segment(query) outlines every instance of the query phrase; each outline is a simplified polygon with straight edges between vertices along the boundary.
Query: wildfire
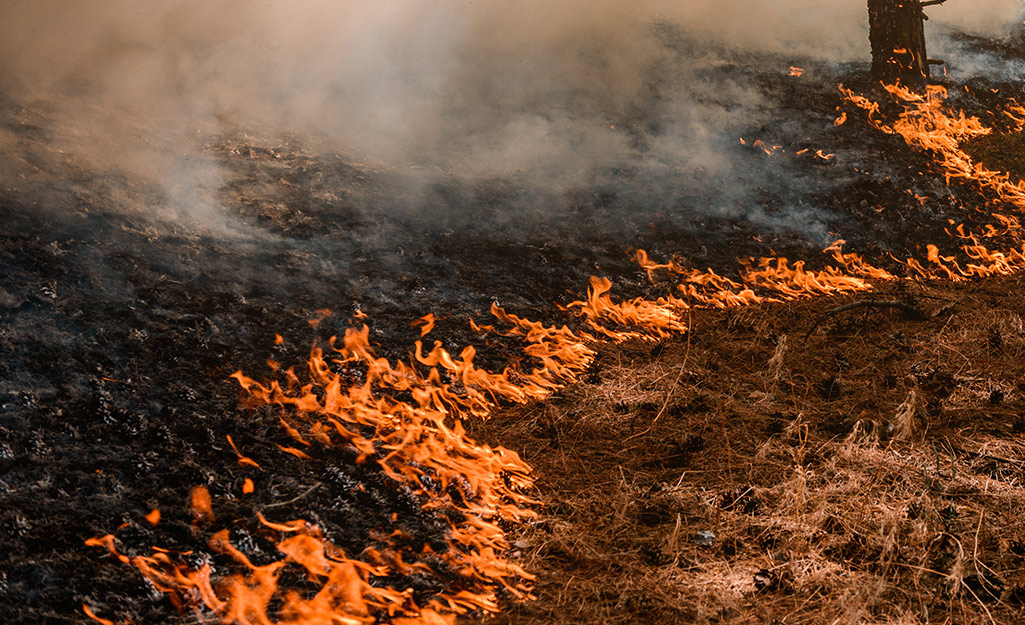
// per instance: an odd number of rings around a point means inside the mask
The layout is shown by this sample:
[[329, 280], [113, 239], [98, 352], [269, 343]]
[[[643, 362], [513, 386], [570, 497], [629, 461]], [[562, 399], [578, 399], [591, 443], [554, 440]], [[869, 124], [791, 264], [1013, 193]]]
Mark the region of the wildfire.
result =
[[[592, 277], [586, 301], [574, 301], [566, 307], [572, 309], [577, 308], [589, 327], [616, 342], [634, 339], [648, 340], [662, 338], [686, 331], [687, 327], [665, 301], [652, 301], [641, 298], [615, 303], [609, 294], [613, 284], [609, 279]], [[618, 326], [633, 326], [638, 330], [617, 330], [607, 327], [609, 322]]]
[[[887, 272], [871, 266], [857, 254], [842, 254], [843, 240], [824, 250], [841, 263], [844, 269], [828, 266], [822, 270], [806, 270], [804, 261], [790, 262], [786, 257], [765, 257], [747, 260], [740, 274], [740, 282], [719, 275], [710, 269], [705, 270], [689, 269], [672, 261], [666, 264], [652, 262], [644, 250], [636, 250], [634, 258], [654, 282], [655, 272], [664, 271], [674, 275], [682, 282], [677, 287], [687, 300], [676, 300], [677, 305], [687, 306], [689, 302], [697, 305], [718, 308], [736, 307], [768, 302], [800, 299], [810, 297], [870, 290], [872, 286], [868, 279], [892, 279]], [[756, 290], [766, 293], [760, 295]]]
[[[453, 623], [455, 615], [471, 611], [496, 612], [498, 588], [518, 597], [528, 597], [531, 575], [504, 557], [508, 548], [499, 522], [517, 522], [533, 517], [530, 468], [514, 451], [480, 445], [467, 437], [461, 420], [471, 417], [486, 417], [499, 401], [525, 402], [544, 398], [585, 371], [595, 355], [585, 339], [565, 327], [551, 327], [513, 315], [494, 305], [492, 311], [499, 324], [509, 327], [477, 326], [477, 330], [498, 332], [524, 341], [524, 354], [539, 364], [529, 372], [510, 367], [497, 374], [474, 365], [475, 349], [467, 346], [456, 358], [437, 342], [426, 354], [420, 341], [409, 364], [378, 357], [370, 346], [367, 327], [348, 330], [341, 341], [332, 340], [330, 360], [320, 347], [311, 351], [305, 385], [291, 369], [279, 373], [283, 380], [262, 384], [240, 373], [232, 375], [255, 402], [283, 407], [285, 430], [302, 448], [357, 449], [361, 462], [375, 462], [387, 476], [407, 486], [421, 500], [424, 509], [445, 511], [451, 525], [447, 539], [451, 548], [442, 553], [368, 549], [361, 559], [352, 559], [327, 540], [316, 526], [299, 519], [280, 524], [261, 518], [262, 525], [282, 534], [276, 545], [283, 558], [268, 565], [256, 566], [232, 544], [227, 529], [213, 535], [207, 545], [215, 552], [230, 556], [244, 572], [215, 578], [209, 565], [190, 567], [168, 551], [155, 549], [153, 555], [121, 555], [112, 535], [89, 540], [87, 544], [106, 548], [119, 561], [133, 566], [180, 609], [210, 610], [224, 623], [373, 623], [385, 618], [394, 623]], [[459, 589], [438, 594], [419, 606], [410, 592], [391, 590], [374, 581], [398, 574], [431, 573], [422, 559], [439, 559], [460, 576]], [[282, 568], [298, 564], [321, 589], [310, 599], [278, 586]], [[215, 519], [210, 492], [202, 486], [192, 490], [190, 509], [197, 525], [210, 525]], [[332, 366], [363, 369], [365, 384], [350, 387]], [[241, 454], [231, 437], [227, 438], [241, 465], [260, 467]], [[282, 447], [283, 451], [309, 457], [299, 449]], [[253, 481], [247, 478], [244, 493], [254, 491]]]
[[[363, 625], [384, 621], [401, 625], [451, 625], [460, 613], [498, 611], [498, 590], [528, 598], [532, 576], [510, 560], [502, 524], [534, 517], [531, 468], [513, 451], [481, 444], [469, 438], [462, 424], [468, 418], [487, 418], [500, 403], [540, 401], [579, 378], [593, 362], [597, 341], [658, 340], [688, 331], [680, 312], [693, 307], [723, 308], [872, 290], [874, 282], [894, 280], [895, 276], [855, 253], [844, 252], [842, 239], [824, 250], [827, 265], [811, 270], [805, 261], [774, 256], [743, 260], [734, 280], [709, 269], [688, 268], [676, 260], [658, 264], [640, 249], [633, 256], [652, 281], [664, 274], [677, 281], [675, 296], [614, 300], [611, 280], [593, 276], [585, 298], [565, 305], [582, 320], [586, 332], [534, 322], [492, 305], [493, 325], [473, 325], [473, 330], [518, 339], [532, 367], [511, 366], [494, 373], [475, 364], [476, 350], [470, 345], [455, 355], [436, 340], [429, 349], [418, 339], [407, 363], [378, 357], [370, 344], [368, 326], [347, 329], [342, 338], [312, 350], [304, 373], [274, 366], [278, 379], [261, 383], [237, 371], [233, 376], [255, 404], [281, 408], [281, 425], [297, 446], [278, 448], [299, 458], [340, 449], [356, 449], [358, 463], [374, 465], [417, 497], [424, 509], [443, 512], [450, 525], [443, 553], [390, 546], [367, 549], [356, 558], [334, 545], [317, 526], [303, 519], [270, 521], [261, 514], [258, 521], [274, 539], [280, 559], [257, 565], [232, 543], [228, 529], [215, 532], [206, 544], [235, 564], [234, 573], [186, 563], [184, 555], [155, 547], [150, 555], [123, 555], [113, 534], [88, 540], [87, 545], [103, 548], [120, 562], [134, 567], [179, 609], [213, 613], [222, 624]], [[998, 198], [1025, 211], [1025, 185], [975, 163], [961, 147], [965, 141], [993, 132], [976, 118], [945, 110], [946, 90], [931, 86], [923, 96], [895, 85], [885, 88], [906, 110], [893, 122], [882, 121], [879, 104], [840, 86], [848, 102], [865, 111], [870, 124], [932, 154], [947, 179], [969, 179]], [[960, 245], [960, 258], [928, 243], [923, 258], [893, 259], [918, 278], [962, 280], [1025, 270], [1025, 251], [1018, 217], [992, 214], [996, 223], [975, 234], [958, 225], [947, 231]], [[433, 574], [428, 561], [441, 562], [458, 576], [458, 585], [425, 599], [388, 587], [385, 580], [396, 575]], [[211, 492], [199, 485], [191, 491], [189, 506], [196, 530], [217, 523]], [[281, 586], [282, 571], [298, 566], [317, 591], [300, 593]], [[1009, 235], [1021, 247], [992, 252], [980, 241]], [[226, 436], [240, 467], [262, 469]], [[434, 328], [435, 316], [428, 314], [413, 323], [423, 338]], [[1004, 113], [1021, 129], [1025, 124], [1025, 108], [1015, 105]], [[315, 328], [332, 313], [324, 308], [310, 323]], [[113, 625], [84, 605], [83, 612], [97, 622]], [[770, 156], [782, 147], [753, 142]], [[256, 484], [247, 476], [241, 492], [253, 494]], [[161, 521], [158, 509], [145, 517], [153, 527]], [[358, 370], [362, 375], [348, 378], [341, 372]], [[835, 156], [818, 150], [816, 156], [828, 160]], [[845, 112], [834, 123], [848, 121]]]
[[[921, 95], [898, 85], [884, 86], [886, 91], [905, 106], [905, 111], [890, 125], [876, 118], [880, 109], [878, 104], [841, 86], [840, 90], [848, 101], [867, 112], [870, 123], [883, 132], [901, 136], [907, 144], [931, 153], [948, 183], [955, 179], [969, 181], [978, 185], [983, 192], [1020, 210], [1025, 210], [1025, 181], [1012, 181], [1008, 174], [989, 169], [973, 160], [961, 147], [967, 141], [991, 134], [993, 130], [985, 125], [976, 117], [967, 117], [964, 112], [949, 113], [944, 104], [948, 94], [944, 87], [932, 85]], [[920, 278], [957, 280], [1013, 273], [1025, 268], [1021, 250], [1013, 248], [1003, 251], [991, 251], [980, 243], [979, 239], [1009, 236], [1021, 244], [1021, 225], [1018, 217], [989, 213], [1000, 225], [987, 224], [981, 233], [966, 233], [962, 224], [950, 235], [963, 241], [959, 251], [966, 257], [963, 268], [953, 255], [941, 255], [936, 244], [927, 244], [926, 265], [916, 258], [900, 261]], [[1019, 132], [1025, 125], [1025, 109], [1014, 101], [1003, 114], [1011, 119]]]

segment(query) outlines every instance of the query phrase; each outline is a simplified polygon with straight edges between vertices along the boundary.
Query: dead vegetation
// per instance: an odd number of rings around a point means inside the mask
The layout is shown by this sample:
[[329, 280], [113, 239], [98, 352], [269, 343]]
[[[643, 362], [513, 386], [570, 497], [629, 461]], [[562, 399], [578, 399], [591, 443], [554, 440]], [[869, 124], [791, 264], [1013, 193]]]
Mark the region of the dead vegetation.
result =
[[1025, 363], [1024, 278], [1001, 278], [972, 283], [887, 286], [871, 299], [907, 302], [926, 313], [923, 320], [900, 308], [854, 307], [828, 315], [808, 338], [804, 336], [825, 313], [858, 301], [857, 297], [693, 313], [691, 335], [659, 345], [632, 343], [604, 350], [586, 381], [544, 404], [515, 408], [476, 428], [476, 437], [518, 450], [537, 471], [542, 518], [513, 536], [526, 568], [537, 574], [536, 601], [513, 603], [493, 623], [1017, 623], [1025, 613]]

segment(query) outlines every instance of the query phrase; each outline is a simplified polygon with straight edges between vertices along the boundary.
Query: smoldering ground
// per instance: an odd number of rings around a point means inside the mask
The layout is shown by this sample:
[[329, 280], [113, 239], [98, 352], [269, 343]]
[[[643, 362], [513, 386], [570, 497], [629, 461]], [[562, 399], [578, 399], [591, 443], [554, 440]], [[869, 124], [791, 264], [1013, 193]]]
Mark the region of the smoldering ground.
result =
[[[862, 2], [507, 2], [484, 5], [450, 1], [253, 3], [87, 1], [73, 2], [6, 2], [0, 33], [0, 517], [4, 563], [0, 570], [0, 612], [7, 622], [76, 622], [84, 596], [107, 615], [141, 610], [150, 590], [120, 567], [83, 553], [82, 541], [144, 515], [146, 505], [178, 511], [189, 487], [215, 478], [224, 486], [236, 459], [224, 446], [224, 434], [247, 432], [253, 448], [274, 447], [276, 419], [239, 417], [231, 370], [260, 375], [269, 352], [278, 362], [299, 363], [312, 339], [308, 321], [324, 306], [336, 310], [317, 330], [326, 338], [369, 312], [375, 340], [389, 357], [402, 355], [418, 333], [407, 322], [430, 311], [444, 317], [434, 335], [466, 328], [465, 316], [485, 312], [493, 297], [517, 311], [556, 315], [552, 302], [579, 296], [590, 274], [605, 274], [641, 289], [641, 277], [624, 253], [631, 246], [683, 251], [703, 265], [732, 264], [735, 255], [765, 253], [769, 247], [818, 245], [861, 228], [884, 248], [901, 244], [903, 221], [878, 221], [873, 205], [848, 212], [854, 165], [894, 179], [857, 195], [908, 203], [908, 222], [924, 218], [907, 185], [924, 185], [913, 157], [885, 138], [835, 127], [836, 80], [868, 66]], [[301, 467], [284, 477], [274, 497], [287, 501], [321, 476]], [[972, 25], [974, 32], [996, 34], [1017, 23], [1014, 6], [988, 2], [998, 19]], [[785, 146], [770, 158], [753, 143]], [[801, 78], [788, 76], [790, 64], [807, 70]], [[829, 161], [814, 157], [816, 148], [836, 155]]]

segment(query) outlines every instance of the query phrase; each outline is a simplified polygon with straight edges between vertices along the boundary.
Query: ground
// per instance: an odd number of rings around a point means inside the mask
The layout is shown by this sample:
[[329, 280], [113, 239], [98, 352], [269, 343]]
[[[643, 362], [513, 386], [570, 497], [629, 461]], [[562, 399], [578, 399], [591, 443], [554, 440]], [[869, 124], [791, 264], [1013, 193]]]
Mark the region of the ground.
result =
[[[474, 429], [484, 440], [516, 448], [536, 469], [544, 513], [537, 523], [512, 533], [528, 569], [537, 574], [536, 601], [513, 603], [493, 623], [1014, 623], [1025, 617], [1025, 499], [1021, 481], [1025, 464], [1025, 339], [1023, 278], [1011, 277], [969, 283], [889, 284], [872, 294], [722, 311], [694, 311], [690, 335], [659, 344], [633, 343], [604, 348], [589, 378], [547, 403], [508, 410]], [[830, 313], [842, 304], [873, 300], [910, 302], [928, 315], [916, 320], [900, 310], [868, 307]]]
[[[804, 76], [791, 76], [786, 58], [733, 56], [705, 71], [712, 81], [755, 89], [766, 110], [716, 140], [735, 167], [719, 177], [639, 165], [603, 171], [582, 187], [539, 192], [525, 175], [479, 180], [444, 171], [412, 199], [401, 192], [415, 177], [297, 137], [227, 125], [190, 138], [189, 163], [220, 172], [208, 188], [210, 224], [178, 206], [171, 189], [80, 157], [59, 147], [76, 132], [46, 103], [0, 99], [0, 120], [10, 146], [0, 165], [0, 495], [0, 620], [9, 623], [90, 623], [82, 604], [119, 623], [194, 623], [199, 612], [179, 611], [135, 571], [85, 540], [115, 532], [124, 553], [149, 554], [152, 544], [182, 552], [189, 566], [212, 562], [223, 572], [236, 563], [209, 546], [210, 532], [229, 526], [238, 549], [259, 564], [279, 556], [257, 513], [315, 522], [338, 547], [354, 555], [385, 546], [382, 529], [403, 530], [413, 551], [444, 553], [450, 519], [355, 454], [322, 448], [304, 461], [279, 449], [295, 444], [272, 408], [250, 409], [231, 373], [270, 376], [267, 360], [301, 366], [313, 345], [367, 322], [375, 349], [394, 361], [408, 361], [418, 317], [436, 313], [435, 336], [454, 352], [472, 343], [481, 366], [531, 365], [518, 340], [470, 330], [495, 301], [530, 319], [588, 329], [559, 306], [583, 296], [590, 275], [610, 276], [616, 298], [667, 294], [630, 260], [631, 247], [737, 278], [738, 259], [776, 252], [818, 267], [830, 261], [819, 252], [836, 237], [900, 277], [911, 273], [895, 259], [922, 255], [927, 242], [957, 250], [946, 228], [992, 226], [992, 212], [1014, 213], [1013, 202], [991, 198], [973, 181], [949, 180], [931, 155], [875, 128], [836, 88], [840, 82], [883, 102], [863, 68], [807, 62]], [[540, 518], [525, 525], [507, 524], [513, 558], [536, 576], [534, 602], [503, 597], [493, 623], [632, 622], [1019, 622], [1024, 592], [1021, 481], [1024, 337], [1020, 277], [960, 283], [887, 282], [857, 296], [683, 313], [692, 331], [661, 343], [604, 344], [583, 378], [543, 402], [503, 407], [488, 420], [467, 420], [473, 438], [518, 451], [534, 469]], [[1020, 85], [977, 79], [968, 88], [950, 79], [950, 106], [1009, 130], [999, 112], [1025, 93]], [[640, 158], [674, 110], [656, 107], [679, 79], [671, 62], [651, 75], [651, 106], [609, 121], [629, 130]], [[973, 147], [994, 169], [1015, 173], [1020, 135], [1000, 132]], [[431, 575], [400, 575], [377, 583], [414, 588], [420, 601], [456, 584], [458, 573], [439, 565]], [[208, 487], [220, 525], [200, 528], [188, 506], [190, 491]], [[293, 565], [282, 586], [310, 594], [309, 580]], [[862, 306], [826, 313], [870, 298], [904, 307]], [[1020, 244], [1016, 231], [991, 245]], [[163, 512], [158, 528], [146, 520], [154, 508]]]

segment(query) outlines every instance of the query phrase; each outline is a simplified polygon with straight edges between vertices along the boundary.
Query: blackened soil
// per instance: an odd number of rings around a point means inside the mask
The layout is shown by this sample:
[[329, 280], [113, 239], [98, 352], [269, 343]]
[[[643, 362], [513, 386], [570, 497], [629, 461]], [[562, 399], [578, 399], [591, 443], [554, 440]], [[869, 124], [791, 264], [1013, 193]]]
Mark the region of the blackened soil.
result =
[[[443, 515], [424, 513], [413, 494], [343, 451], [313, 451], [314, 459], [302, 461], [278, 450], [276, 445], [293, 446], [270, 411], [241, 410], [236, 384], [226, 377], [234, 370], [264, 371], [264, 356], [298, 362], [308, 346], [310, 309], [303, 299], [272, 302], [158, 274], [134, 255], [122, 235], [111, 249], [102, 233], [81, 226], [69, 233], [66, 225], [8, 204], [0, 238], [4, 265], [0, 414], [0, 525], [3, 529], [0, 614], [8, 623], [84, 623], [83, 601], [102, 614], [142, 622], [178, 622], [169, 604], [133, 571], [83, 543], [88, 538], [115, 532], [126, 554], [148, 556], [150, 544], [181, 551], [195, 550], [194, 560], [228, 564], [204, 547], [213, 530], [229, 528], [236, 545], [257, 563], [273, 558], [274, 546], [255, 521], [257, 510], [272, 520], [306, 519], [322, 527], [328, 538], [353, 555], [374, 544], [373, 531], [396, 527], [412, 538], [402, 547], [418, 554], [425, 543], [441, 554], [447, 523]], [[210, 489], [218, 522], [208, 527], [194, 527], [186, 506], [191, 488], [202, 485]], [[202, 259], [215, 252], [205, 242], [176, 240], [166, 247]], [[440, 579], [424, 577], [392, 581], [429, 595], [439, 590]], [[239, 465], [225, 435], [231, 435], [239, 449], [269, 471]], [[156, 529], [142, 518], [154, 507], [164, 516]], [[299, 337], [272, 348], [275, 331]], [[247, 477], [256, 483], [255, 493], [243, 496], [241, 487]]]

